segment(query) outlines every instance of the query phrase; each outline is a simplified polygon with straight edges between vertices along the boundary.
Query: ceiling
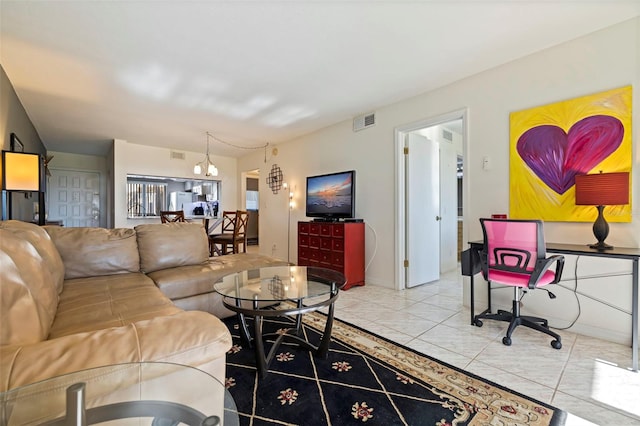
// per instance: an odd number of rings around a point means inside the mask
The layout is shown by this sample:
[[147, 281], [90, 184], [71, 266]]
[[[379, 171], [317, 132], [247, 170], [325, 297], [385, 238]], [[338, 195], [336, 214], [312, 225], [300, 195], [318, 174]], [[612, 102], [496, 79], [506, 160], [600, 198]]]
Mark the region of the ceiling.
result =
[[123, 139], [133, 143], [199, 152], [205, 149], [207, 130], [222, 142], [212, 140], [211, 152], [220, 155], [243, 156], [248, 148], [284, 142], [389, 104], [428, 91], [554, 45], [640, 15], [640, 1], [520, 0], [422, 0], [232, 1], [16, 1], [0, 1], [1, 63], [48, 150], [104, 155], [112, 139]]

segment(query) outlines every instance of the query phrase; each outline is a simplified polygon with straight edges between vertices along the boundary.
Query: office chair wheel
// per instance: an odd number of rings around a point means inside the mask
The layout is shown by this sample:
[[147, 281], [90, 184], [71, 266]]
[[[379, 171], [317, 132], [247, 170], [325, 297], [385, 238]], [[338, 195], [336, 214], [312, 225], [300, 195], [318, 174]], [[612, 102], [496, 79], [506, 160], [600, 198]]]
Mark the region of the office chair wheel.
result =
[[502, 338], [502, 343], [507, 346], [511, 346], [512, 342], [511, 338], [506, 336]]
[[483, 322], [479, 319], [475, 319], [474, 321], [474, 325], [478, 327], [482, 327], [483, 326]]
[[561, 342], [557, 340], [553, 340], [551, 343], [551, 346], [555, 349], [560, 349], [562, 348], [562, 344]]

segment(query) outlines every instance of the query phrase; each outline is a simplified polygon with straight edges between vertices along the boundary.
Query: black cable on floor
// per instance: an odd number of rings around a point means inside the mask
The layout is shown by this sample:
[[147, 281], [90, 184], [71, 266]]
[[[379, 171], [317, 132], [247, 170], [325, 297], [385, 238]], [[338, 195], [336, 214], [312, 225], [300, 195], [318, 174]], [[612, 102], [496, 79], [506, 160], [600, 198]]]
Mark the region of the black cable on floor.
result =
[[[578, 311], [577, 315], [573, 321], [569, 325], [565, 327], [554, 327], [550, 325], [549, 327], [558, 330], [566, 330], [572, 327], [576, 323], [579, 318], [581, 314], [581, 307], [580, 302], [577, 291], [578, 283], [578, 279], [577, 275], [578, 269], [578, 263], [580, 256], [578, 255], [576, 259], [574, 270], [574, 284], [573, 293], [576, 299], [578, 307]], [[567, 288], [562, 286], [560, 287]]]

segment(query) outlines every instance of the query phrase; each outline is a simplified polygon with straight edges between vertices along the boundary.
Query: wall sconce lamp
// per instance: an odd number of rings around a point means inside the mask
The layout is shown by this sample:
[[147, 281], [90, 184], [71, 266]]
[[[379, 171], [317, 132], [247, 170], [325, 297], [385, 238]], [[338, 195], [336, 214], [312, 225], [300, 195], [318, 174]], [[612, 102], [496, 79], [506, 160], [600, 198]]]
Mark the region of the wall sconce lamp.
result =
[[577, 175], [575, 178], [576, 205], [589, 205], [596, 206], [599, 215], [593, 225], [593, 231], [598, 243], [589, 245], [589, 247], [599, 250], [604, 250], [613, 249], [613, 246], [606, 244], [605, 240], [609, 233], [609, 226], [604, 217], [603, 211], [605, 206], [610, 205], [625, 205], [629, 203], [629, 172], [603, 173], [601, 170], [599, 174]]
[[293, 209], [295, 205], [294, 206], [293, 196], [294, 196], [293, 192], [289, 192], [289, 210], [291, 210]]
[[284, 182], [282, 186], [285, 191], [289, 188], [288, 201], [288, 212], [287, 235], [287, 261], [290, 262], [290, 239], [291, 217], [291, 212], [295, 205], [293, 200], [294, 194], [288, 183]]

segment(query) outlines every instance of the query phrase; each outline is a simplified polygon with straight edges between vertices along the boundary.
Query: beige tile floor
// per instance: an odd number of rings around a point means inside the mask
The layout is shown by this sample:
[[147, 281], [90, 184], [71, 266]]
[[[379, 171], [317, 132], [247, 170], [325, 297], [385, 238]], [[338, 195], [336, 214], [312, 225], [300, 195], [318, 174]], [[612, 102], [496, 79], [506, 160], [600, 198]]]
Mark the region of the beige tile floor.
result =
[[336, 317], [369, 330], [399, 343], [569, 412], [568, 425], [640, 425], [640, 373], [630, 371], [631, 349], [625, 346], [560, 330], [563, 341], [562, 350], [551, 349], [549, 337], [521, 326], [514, 332], [512, 347], [504, 346], [501, 342], [507, 323], [486, 320], [481, 328], [470, 326], [470, 311], [462, 305], [462, 277], [458, 271], [443, 275], [439, 281], [402, 291], [397, 291], [373, 285], [352, 288], [341, 293], [336, 306]]

